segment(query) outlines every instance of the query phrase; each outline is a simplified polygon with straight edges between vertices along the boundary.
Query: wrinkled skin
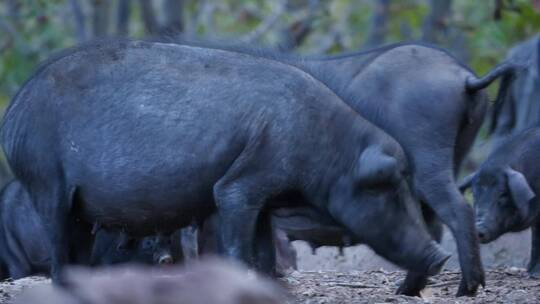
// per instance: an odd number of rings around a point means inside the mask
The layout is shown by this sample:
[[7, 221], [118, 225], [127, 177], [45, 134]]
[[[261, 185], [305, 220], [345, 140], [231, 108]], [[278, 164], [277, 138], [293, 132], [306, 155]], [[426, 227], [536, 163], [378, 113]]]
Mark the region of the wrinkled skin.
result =
[[[0, 279], [12, 278], [16, 279], [36, 274], [48, 274], [50, 266], [50, 243], [47, 238], [46, 232], [39, 216], [36, 212], [30, 198], [19, 182], [12, 181], [5, 186], [0, 195], [0, 262], [1, 268]], [[101, 230], [96, 233], [95, 240], [86, 240], [93, 242], [93, 247], [85, 242], [81, 235], [73, 234], [72, 236], [74, 243], [79, 244], [73, 248], [72, 255], [74, 263], [85, 265], [108, 265], [128, 262], [150, 264], [159, 263], [167, 251], [170, 260], [171, 256], [170, 250], [162, 245], [160, 249], [154, 245], [154, 237], [148, 237], [142, 240], [130, 240], [131, 244], [127, 246], [120, 240], [125, 238], [119, 233], [109, 233]]]
[[343, 247], [353, 245], [353, 238], [342, 225], [340, 225], [330, 217], [323, 214], [312, 208], [304, 206], [290, 208], [280, 208], [273, 210], [272, 215], [273, 225], [286, 233], [290, 241], [299, 240], [307, 241], [313, 250], [322, 246], [332, 246]]
[[[428, 274], [442, 265], [448, 256], [431, 243], [424, 226], [403, 205], [410, 193], [402, 190], [408, 162], [398, 143], [353, 111], [329, 89], [307, 73], [277, 61], [229, 51], [178, 45], [128, 41], [124, 42], [100, 42], [69, 51], [43, 65], [15, 96], [4, 116], [2, 142], [9, 163], [15, 175], [35, 199], [36, 208], [46, 226], [51, 243], [52, 277], [55, 282], [61, 282], [60, 270], [70, 261], [68, 232], [74, 228], [69, 218], [79, 217], [82, 223], [96, 223], [108, 229], [122, 229], [131, 235], [142, 236], [158, 232], [169, 233], [218, 211], [221, 254], [270, 272], [271, 255], [259, 263], [258, 255], [273, 253], [269, 215], [263, 211], [274, 196], [287, 192], [299, 192], [311, 206], [331, 215], [360, 239], [397, 263], [417, 272]], [[331, 205], [348, 204], [364, 223], [353, 223]], [[371, 226], [390, 214], [398, 221], [383, 229]], [[413, 243], [408, 239], [395, 240], [394, 234], [416, 235]], [[378, 238], [371, 237], [372, 230], [376, 231]]]
[[532, 236], [531, 255], [528, 270], [533, 276], [540, 278], [540, 202], [537, 195], [540, 191], [540, 169], [536, 165], [540, 159], [540, 128], [531, 128], [518, 134], [501, 143], [499, 147], [493, 151], [477, 172], [466, 178], [461, 186], [463, 190], [471, 186], [473, 192], [476, 215], [476, 225], [479, 238], [482, 243], [487, 243], [496, 239], [504, 233], [521, 231], [532, 227]]

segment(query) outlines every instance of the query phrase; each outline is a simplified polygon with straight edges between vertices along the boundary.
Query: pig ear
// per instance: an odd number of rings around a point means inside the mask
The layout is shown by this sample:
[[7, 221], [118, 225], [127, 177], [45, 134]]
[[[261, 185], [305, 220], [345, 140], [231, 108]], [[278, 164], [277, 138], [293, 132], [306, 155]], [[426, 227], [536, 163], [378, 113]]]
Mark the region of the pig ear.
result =
[[508, 187], [510, 191], [511, 196], [514, 203], [523, 217], [527, 217], [529, 212], [529, 204], [530, 200], [534, 198], [535, 194], [531, 188], [523, 174], [511, 168], [507, 168], [505, 171], [507, 178]]
[[381, 151], [381, 149], [377, 147], [369, 147], [362, 153], [356, 167], [355, 174], [355, 179], [361, 186], [367, 186], [398, 181], [399, 177], [397, 160], [393, 157], [388, 155]]
[[476, 176], [477, 172], [473, 172], [467, 176], [459, 183], [458, 187], [460, 191], [460, 192], [464, 192], [467, 189], [471, 187], [473, 181]]

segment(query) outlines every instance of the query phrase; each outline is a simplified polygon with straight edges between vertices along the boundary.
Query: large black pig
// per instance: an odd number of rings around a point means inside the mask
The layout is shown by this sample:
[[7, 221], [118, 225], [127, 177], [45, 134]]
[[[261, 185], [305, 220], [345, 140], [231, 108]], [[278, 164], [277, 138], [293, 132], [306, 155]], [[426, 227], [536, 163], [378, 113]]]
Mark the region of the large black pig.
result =
[[[5, 186], [0, 194], [0, 280], [10, 277], [16, 279], [35, 274], [48, 274], [50, 267], [50, 242], [40, 217], [37, 213], [28, 194], [19, 182], [12, 181]], [[129, 262], [134, 263], [152, 264], [159, 263], [172, 263], [173, 255], [168, 244], [164, 244], [163, 237], [150, 236], [140, 240], [127, 238], [123, 235], [118, 233], [111, 233], [100, 230], [96, 232], [95, 241], [89, 236], [74, 234], [70, 236], [76, 243], [70, 255], [74, 263], [86, 265], [103, 265]]]
[[489, 156], [478, 171], [465, 178], [461, 186], [462, 190], [472, 186], [476, 216], [476, 226], [479, 238], [482, 243], [487, 243], [494, 240], [504, 233], [521, 231], [532, 227], [532, 237], [531, 256], [528, 271], [534, 276], [540, 278], [540, 201], [537, 195], [540, 191], [540, 169], [538, 165], [540, 160], [540, 128], [530, 128], [502, 142]]
[[[333, 78], [334, 88], [349, 105], [368, 120], [393, 136], [402, 146], [411, 165], [413, 192], [425, 204], [422, 208], [426, 222], [434, 238], [440, 242], [442, 235], [441, 221], [448, 226], [455, 238], [463, 276], [457, 294], [459, 296], [475, 294], [479, 285], [485, 285], [484, 273], [480, 258], [478, 242], [475, 233], [473, 211], [457, 188], [455, 177], [461, 164], [472, 144], [485, 116], [487, 100], [481, 89], [490, 84], [494, 79], [515, 69], [514, 64], [504, 63], [482, 78], [477, 78], [473, 72], [446, 51], [436, 48], [418, 44], [405, 43], [391, 45], [367, 51], [317, 60], [309, 63], [308, 69], [323, 71], [320, 75]], [[426, 283], [426, 276], [410, 272], [398, 292], [409, 295], [418, 295]]]
[[[422, 209], [425, 220], [432, 235], [439, 242], [442, 237], [442, 222], [448, 226], [456, 241], [463, 277], [456, 295], [475, 295], [479, 285], [484, 285], [485, 281], [474, 224], [474, 213], [457, 188], [455, 177], [483, 122], [487, 107], [486, 97], [482, 90], [500, 76], [511, 74], [520, 67], [517, 63], [504, 62], [481, 78], [477, 78], [471, 70], [446, 51], [438, 48], [415, 43], [398, 43], [370, 50], [327, 57], [305, 58], [234, 45], [212, 45], [212, 43], [196, 41], [191, 43], [270, 58], [291, 64], [313, 75], [328, 86], [358, 113], [399, 141], [407, 156], [411, 166], [411, 178], [414, 194], [424, 203]], [[418, 295], [427, 282], [426, 275], [410, 272], [398, 292], [408, 295]]]
[[385, 133], [361, 117], [324, 84], [301, 70], [274, 60], [228, 51], [198, 47], [133, 41], [103, 41], [70, 50], [46, 62], [25, 84], [13, 99], [5, 114], [2, 129], [2, 143], [13, 172], [29, 192], [46, 226], [51, 243], [52, 277], [58, 283], [62, 266], [70, 262], [68, 231], [80, 223], [94, 223], [104, 227], [120, 229], [132, 235], [147, 235], [159, 232], [170, 232], [207, 216], [217, 209], [220, 220], [221, 250], [223, 254], [256, 265], [257, 252], [270, 252], [271, 239], [270, 218], [259, 216], [274, 196], [286, 193], [296, 193], [312, 206], [329, 215], [349, 229], [360, 240], [388, 259], [408, 269], [427, 274], [438, 272], [448, 257], [434, 244], [420, 221], [406, 181], [407, 160], [399, 144]]

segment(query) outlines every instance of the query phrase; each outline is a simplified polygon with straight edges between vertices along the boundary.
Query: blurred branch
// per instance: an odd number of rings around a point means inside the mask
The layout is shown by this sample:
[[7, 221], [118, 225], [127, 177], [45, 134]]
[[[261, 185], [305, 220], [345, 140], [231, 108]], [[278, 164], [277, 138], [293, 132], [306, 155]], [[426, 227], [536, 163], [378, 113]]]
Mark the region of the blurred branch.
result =
[[20, 10], [21, 4], [19, 1], [15, 0], [7, 0], [7, 9], [8, 15], [11, 21], [17, 26], [20, 20]]
[[374, 12], [371, 19], [370, 24], [370, 28], [368, 33], [368, 37], [365, 44], [366, 47], [370, 47], [379, 45], [383, 43], [387, 35], [388, 28], [387, 25], [389, 17], [390, 9], [390, 0], [374, 0]]
[[119, 0], [117, 11], [117, 34], [120, 36], [128, 36], [129, 32], [129, 18], [131, 10], [131, 0]]
[[[495, 0], [495, 6], [494, 10], [493, 15], [494, 20], [498, 21], [502, 19], [502, 15], [503, 11], [509, 11], [517, 13], [521, 13], [521, 9], [516, 5], [514, 1], [505, 2], [504, 0]], [[540, 8], [540, 4], [538, 0], [531, 0], [533, 8], [536, 8], [537, 12]]]
[[110, 6], [107, 0], [92, 0], [92, 19], [93, 25], [92, 23], [93, 35], [95, 37], [101, 37], [106, 36], [108, 31]]
[[148, 34], [156, 34], [158, 31], [158, 25], [154, 12], [152, 4], [152, 2], [147, 0], [141, 0], [139, 1], [141, 8], [141, 12], [143, 20], [146, 30]]
[[302, 44], [303, 42], [312, 31], [313, 29], [312, 25], [315, 18], [316, 14], [320, 7], [321, 3], [319, 0], [310, 0], [307, 14], [303, 17], [295, 21], [290, 25], [281, 31], [281, 38], [279, 44], [278, 42], [279, 48], [283, 51], [290, 51], [295, 48]]
[[80, 5], [79, 0], [71, 0], [70, 2], [75, 24], [76, 32], [76, 38], [79, 43], [84, 41], [87, 39], [86, 34], [85, 18]]
[[205, 31], [207, 33], [214, 33], [214, 14], [217, 8], [217, 6], [211, 1], [206, 1], [203, 6], [200, 13], [198, 21], [202, 23]]
[[402, 21], [400, 24], [400, 34], [402, 38], [402, 40], [408, 40], [412, 39], [413, 33], [410, 23], [406, 21]]
[[271, 29], [280, 18], [285, 11], [286, 6], [287, 2], [286, 0], [280, 0], [275, 2], [274, 1], [275, 5], [271, 14], [267, 18], [263, 19], [259, 25], [255, 29], [249, 33], [243, 36], [240, 40], [248, 43], [258, 41], [267, 31]]
[[204, 36], [211, 37], [217, 34], [215, 30], [214, 17], [216, 11], [221, 9], [225, 10], [223, 3], [210, 0], [201, 0], [197, 2], [198, 6], [192, 14], [188, 17], [189, 22], [185, 22], [184, 27], [184, 31], [186, 36], [196, 36], [200, 25], [204, 31]]
[[178, 34], [184, 30], [184, 25], [183, 16], [185, 0], [165, 0], [163, 4], [163, 11], [165, 18], [165, 23], [161, 31], [167, 33], [171, 33]]
[[11, 37], [8, 37], [5, 42], [0, 45], [0, 53], [4, 52], [6, 50], [12, 46], [13, 44], [13, 39], [12, 41]]
[[447, 34], [448, 30], [448, 24], [450, 15], [450, 11], [452, 2], [451, 0], [430, 0], [430, 12], [426, 18], [424, 22], [423, 29], [423, 33], [422, 40], [434, 43], [438, 43], [442, 42]]
[[19, 35], [16, 29], [7, 21], [9, 19], [2, 16], [0, 16], [0, 31], [5, 33], [7, 38], [5, 43], [1, 46], [2, 50], [11, 47], [14, 42], [19, 52], [21, 52], [26, 55], [31, 53], [32, 51], [30, 47]]
[[536, 12], [540, 12], [540, 0], [532, 0], [532, 4], [534, 9], [535, 9]]
[[498, 20], [497, 21], [501, 19], [502, 15], [503, 4], [503, 0], [495, 0], [495, 6], [493, 16], [494, 20]]
[[340, 33], [338, 30], [334, 30], [329, 34], [324, 36], [326, 38], [319, 43], [319, 47], [315, 50], [314, 54], [325, 54], [337, 44], [341, 44], [340, 39], [341, 41]]

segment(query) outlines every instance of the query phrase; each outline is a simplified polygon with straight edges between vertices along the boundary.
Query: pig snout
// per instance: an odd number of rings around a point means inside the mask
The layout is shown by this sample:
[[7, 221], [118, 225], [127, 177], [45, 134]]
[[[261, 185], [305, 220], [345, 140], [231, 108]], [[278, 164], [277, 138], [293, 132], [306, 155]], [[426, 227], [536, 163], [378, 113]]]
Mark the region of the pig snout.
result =
[[166, 253], [168, 254], [162, 254], [158, 259], [158, 264], [161, 265], [169, 265], [174, 263], [173, 259], [171, 255], [171, 254]]
[[476, 225], [477, 235], [481, 243], [487, 243], [491, 240], [491, 236], [488, 229], [487, 228], [484, 224], [483, 222], [477, 222]]

